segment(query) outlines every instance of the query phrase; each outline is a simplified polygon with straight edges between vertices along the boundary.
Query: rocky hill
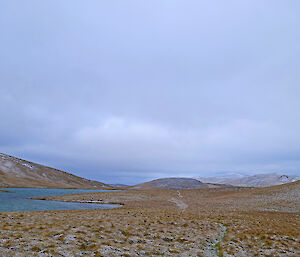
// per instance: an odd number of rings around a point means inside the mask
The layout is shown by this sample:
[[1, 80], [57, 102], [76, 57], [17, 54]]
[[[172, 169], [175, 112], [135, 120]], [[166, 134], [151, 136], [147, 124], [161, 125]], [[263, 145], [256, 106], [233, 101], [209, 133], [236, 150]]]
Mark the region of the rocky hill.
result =
[[204, 188], [208, 188], [209, 186], [195, 179], [189, 178], [161, 178], [144, 183], [133, 186], [134, 189], [185, 189], [193, 189]]
[[95, 189], [99, 188], [103, 189], [108, 188], [112, 187], [103, 183], [82, 178], [69, 173], [45, 166], [24, 160], [15, 157], [0, 153], [0, 187], [26, 187], [49, 188], [91, 188]]
[[271, 173], [267, 174], [248, 175], [238, 174], [229, 174], [220, 176], [210, 177], [198, 177], [194, 178], [202, 182], [209, 183], [213, 183], [228, 184], [233, 186], [252, 187], [267, 187], [271, 186], [280, 185], [293, 182], [300, 180], [300, 177], [298, 176], [279, 174], [274, 173]]

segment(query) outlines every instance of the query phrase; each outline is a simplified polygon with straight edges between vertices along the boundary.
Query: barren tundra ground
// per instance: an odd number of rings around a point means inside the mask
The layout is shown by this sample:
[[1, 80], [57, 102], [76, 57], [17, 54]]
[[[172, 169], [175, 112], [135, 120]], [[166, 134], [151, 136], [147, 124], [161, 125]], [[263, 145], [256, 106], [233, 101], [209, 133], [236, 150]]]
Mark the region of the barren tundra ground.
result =
[[98, 193], [49, 197], [53, 200], [93, 202], [123, 203], [123, 207], [111, 210], [100, 210], [4, 213], [0, 213], [0, 256], [174, 256], [300, 256], [299, 241], [300, 213], [300, 183], [296, 182], [291, 184], [261, 189], [225, 188], [182, 190], [143, 190], [104, 192]]

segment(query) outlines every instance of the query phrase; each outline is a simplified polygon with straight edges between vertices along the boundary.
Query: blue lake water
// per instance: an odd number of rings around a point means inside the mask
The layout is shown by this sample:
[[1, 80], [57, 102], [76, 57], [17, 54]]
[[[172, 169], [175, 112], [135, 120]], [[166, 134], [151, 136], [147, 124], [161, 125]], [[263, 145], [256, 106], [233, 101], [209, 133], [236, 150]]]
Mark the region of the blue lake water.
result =
[[96, 192], [103, 192], [108, 190], [97, 190], [75, 189], [51, 189], [29, 188], [0, 188], [1, 190], [11, 191], [8, 193], [4, 192], [0, 192], [0, 212], [21, 211], [36, 211], [59, 210], [72, 210], [95, 209], [111, 209], [120, 206], [115, 204], [100, 204], [78, 203], [64, 202], [52, 201], [40, 200], [26, 199], [29, 197], [40, 197], [60, 195], [71, 194], [87, 193]]

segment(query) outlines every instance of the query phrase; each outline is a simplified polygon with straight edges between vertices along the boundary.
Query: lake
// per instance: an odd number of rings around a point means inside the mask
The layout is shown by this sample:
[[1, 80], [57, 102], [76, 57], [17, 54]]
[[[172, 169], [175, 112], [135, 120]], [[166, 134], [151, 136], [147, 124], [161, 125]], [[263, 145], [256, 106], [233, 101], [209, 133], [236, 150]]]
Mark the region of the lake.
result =
[[115, 208], [121, 206], [116, 204], [101, 204], [79, 203], [66, 202], [50, 201], [42, 200], [26, 199], [29, 197], [40, 197], [61, 195], [70, 194], [88, 193], [97, 192], [104, 192], [109, 190], [99, 190], [77, 189], [52, 189], [30, 188], [0, 188], [1, 190], [11, 191], [8, 193], [4, 192], [0, 192], [0, 212], [27, 211], [38, 211], [61, 210], [74, 210], [97, 209], [110, 209]]

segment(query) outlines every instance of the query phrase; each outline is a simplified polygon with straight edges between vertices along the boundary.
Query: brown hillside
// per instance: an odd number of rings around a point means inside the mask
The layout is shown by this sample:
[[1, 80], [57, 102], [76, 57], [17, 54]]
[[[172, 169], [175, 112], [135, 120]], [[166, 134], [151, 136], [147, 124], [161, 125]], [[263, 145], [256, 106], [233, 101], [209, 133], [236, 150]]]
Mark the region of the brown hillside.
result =
[[59, 188], [110, 188], [112, 187], [103, 183], [82, 178], [69, 173], [45, 166], [24, 160], [4, 154], [0, 154], [0, 187], [26, 187]]

